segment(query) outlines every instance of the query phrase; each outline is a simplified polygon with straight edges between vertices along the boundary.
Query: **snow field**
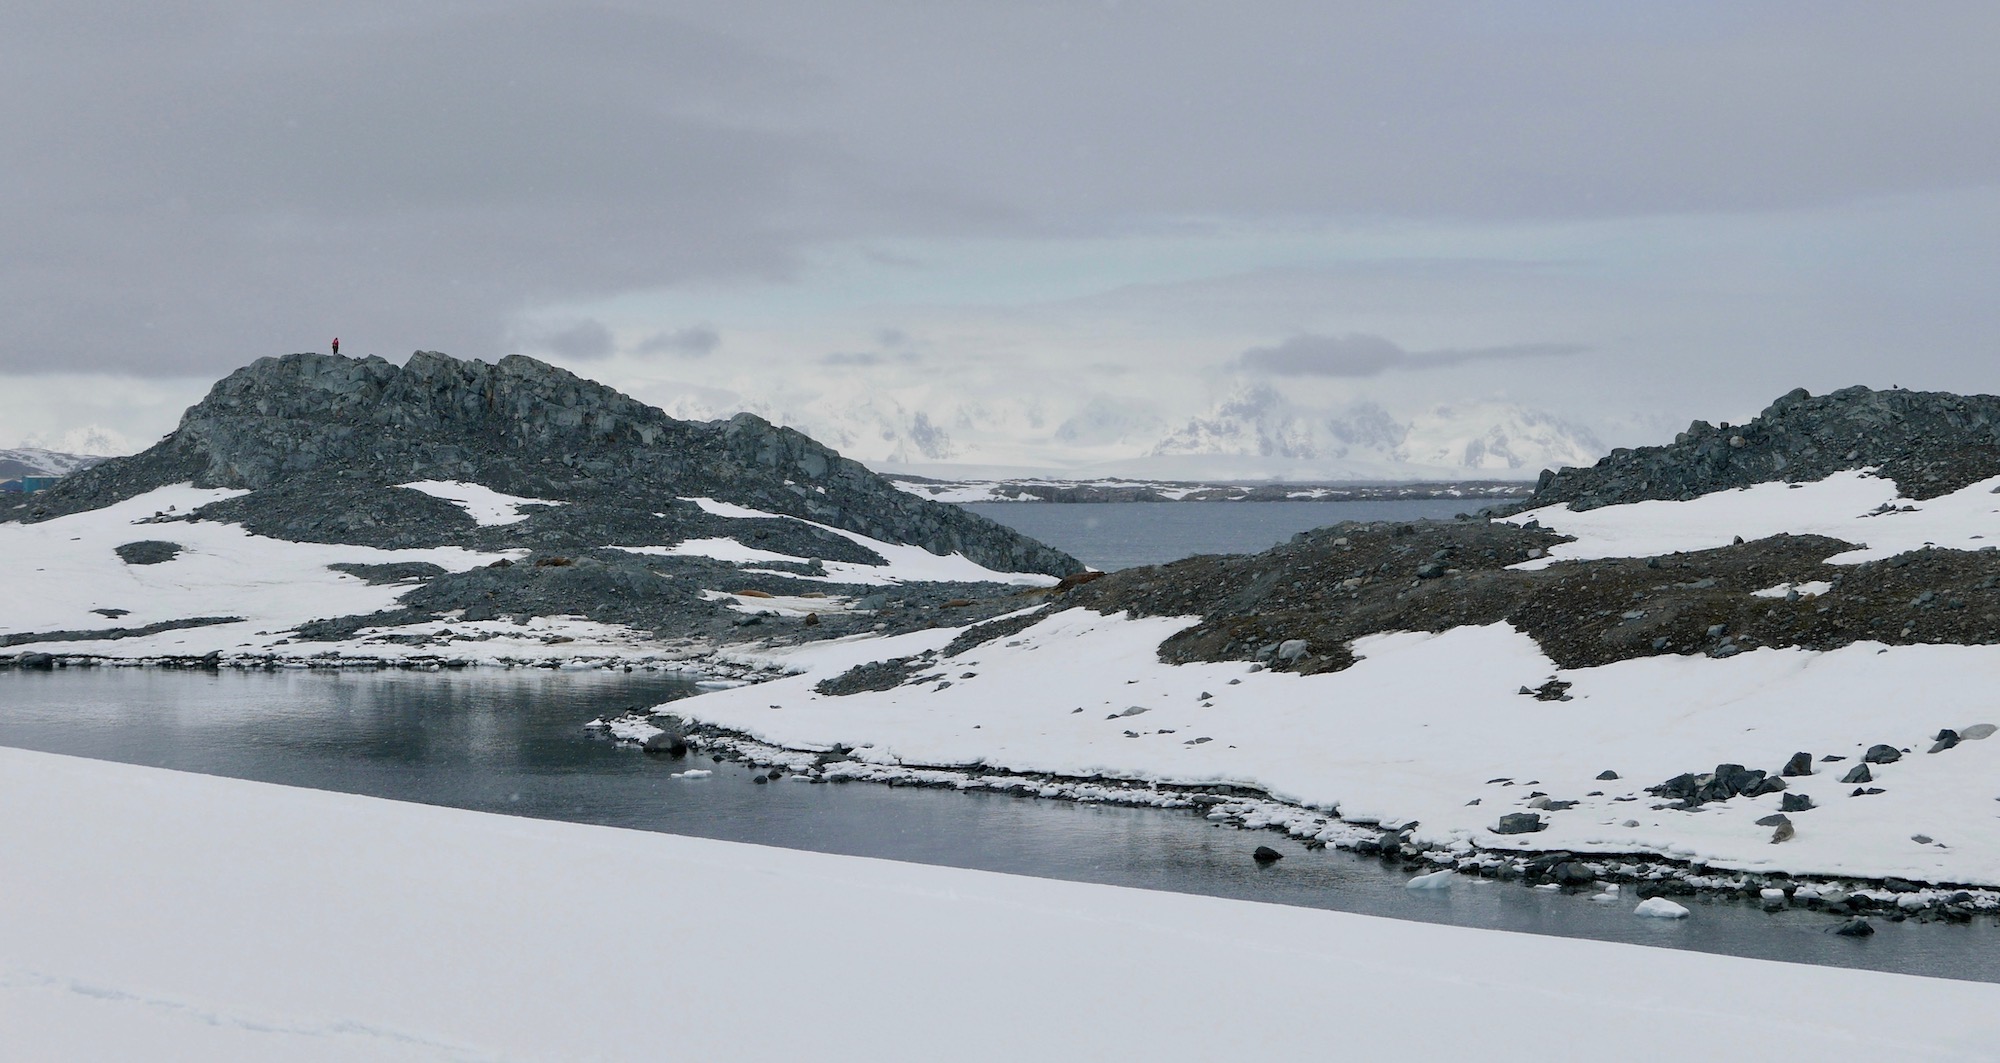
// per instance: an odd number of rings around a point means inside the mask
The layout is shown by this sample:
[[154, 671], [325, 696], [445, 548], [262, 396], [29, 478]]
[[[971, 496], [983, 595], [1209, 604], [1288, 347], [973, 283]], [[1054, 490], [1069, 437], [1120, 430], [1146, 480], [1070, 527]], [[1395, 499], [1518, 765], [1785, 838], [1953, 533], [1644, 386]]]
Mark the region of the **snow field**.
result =
[[1739, 1052], [1934, 1060], [1988, 1059], [2000, 1025], [2000, 987], [1407, 922], [1315, 910], [861, 859], [474, 813], [0, 748], [0, 897], [0, 1021], [10, 1058], [196, 1060], [833, 1059], [837, 1060], [1220, 1059], [1244, 1054], [1461, 1053], [1475, 1036], [1481, 1058], [1504, 1060], [1682, 1059], [1692, 1038]]
[[[1766, 649], [1727, 658], [1661, 656], [1566, 672], [1555, 667], [1530, 638], [1502, 624], [1432, 634], [1382, 634], [1356, 643], [1361, 661], [1346, 671], [1308, 676], [1249, 670], [1243, 663], [1164, 665], [1154, 650], [1189, 619], [1105, 617], [1080, 609], [1056, 613], [1021, 633], [924, 666], [925, 682], [843, 696], [820, 695], [812, 686], [857, 664], [942, 648], [954, 630], [736, 654], [734, 658], [802, 674], [676, 702], [663, 711], [741, 731], [764, 743], [815, 750], [846, 743], [865, 764], [962, 767], [1169, 782], [1251, 784], [1296, 807], [1337, 810], [1348, 823], [1417, 824], [1413, 840], [1427, 847], [1643, 852], [1741, 869], [2000, 886], [2000, 742], [1973, 741], [1927, 756], [1930, 735], [2000, 717], [1988, 693], [2000, 685], [2000, 647], [1856, 645], [1828, 653]], [[1844, 756], [1788, 783], [1820, 807], [1791, 814], [1797, 835], [1781, 845], [1756, 820], [1777, 811], [1781, 794], [1711, 803], [1694, 812], [1667, 809], [1643, 787], [1730, 761], [1774, 772], [1797, 751]], [[1912, 749], [1900, 762], [1873, 768], [1881, 794], [1854, 798], [1838, 778], [1878, 741]], [[1492, 833], [1501, 814], [1537, 810], [1548, 829], [1523, 836]], [[1516, 693], [1553, 675], [1573, 683], [1568, 702], [1542, 702]], [[1536, 793], [1579, 804], [1560, 811], [1531, 808]]]
[[509, 495], [475, 483], [429, 480], [403, 484], [399, 487], [424, 493], [454, 503], [464, 510], [481, 526], [504, 526], [526, 521], [532, 514], [530, 507], [568, 505], [566, 502]]
[[1884, 558], [1928, 545], [1965, 551], [2000, 547], [2000, 477], [1985, 480], [1938, 498], [1920, 502], [1902, 497], [1894, 481], [1865, 470], [1838, 472], [1820, 481], [1800, 484], [1768, 483], [1708, 494], [1686, 501], [1647, 501], [1574, 512], [1565, 504], [1526, 511], [1504, 519], [1514, 523], [1534, 521], [1577, 540], [1552, 547], [1546, 556], [1513, 567], [1534, 570], [1560, 561], [1620, 557], [1639, 557], [1728, 546], [1737, 536], [1749, 541], [1782, 533], [1821, 535], [1857, 544], [1860, 548], [1830, 557], [1831, 564], [1851, 564]]
[[[333, 563], [429, 562], [456, 572], [520, 554], [481, 553], [455, 548], [388, 550], [367, 547], [293, 542], [254, 535], [238, 525], [207, 521], [155, 520], [156, 514], [170, 518], [245, 492], [180, 486], [162, 488], [105, 508], [32, 524], [0, 523], [0, 556], [8, 559], [9, 594], [0, 616], [0, 633], [126, 628], [201, 616], [243, 616], [245, 622], [226, 631], [187, 629], [149, 638], [97, 644], [115, 654], [132, 656], [225, 649], [262, 631], [281, 633], [313, 618], [368, 613], [389, 608], [407, 587], [371, 586], [364, 579], [327, 569]], [[171, 541], [184, 547], [173, 560], [151, 565], [128, 565], [114, 551], [118, 545], [143, 540]], [[99, 608], [128, 610], [114, 619], [91, 611]]]

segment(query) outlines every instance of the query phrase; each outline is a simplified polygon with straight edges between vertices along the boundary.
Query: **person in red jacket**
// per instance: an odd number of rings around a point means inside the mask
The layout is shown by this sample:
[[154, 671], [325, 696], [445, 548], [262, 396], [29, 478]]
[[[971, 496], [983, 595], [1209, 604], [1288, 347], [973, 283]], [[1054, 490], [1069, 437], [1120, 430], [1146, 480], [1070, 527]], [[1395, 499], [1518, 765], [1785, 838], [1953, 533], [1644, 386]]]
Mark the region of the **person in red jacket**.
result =
[[333, 355], [338, 356], [340, 345], [340, 340], [336, 337], [332, 340], [331, 349]]

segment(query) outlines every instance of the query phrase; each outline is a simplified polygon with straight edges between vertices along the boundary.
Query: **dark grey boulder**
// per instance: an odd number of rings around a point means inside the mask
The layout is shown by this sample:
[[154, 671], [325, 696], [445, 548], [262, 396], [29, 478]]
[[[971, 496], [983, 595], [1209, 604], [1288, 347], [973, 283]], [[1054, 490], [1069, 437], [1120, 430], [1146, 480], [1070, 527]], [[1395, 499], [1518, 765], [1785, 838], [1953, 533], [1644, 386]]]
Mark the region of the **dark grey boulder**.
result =
[[1620, 775], [1615, 771], [1607, 769], [1594, 777], [1600, 781], [1611, 781], [1621, 779]]
[[1867, 918], [1855, 917], [1834, 928], [1831, 932], [1839, 936], [1862, 937], [1873, 935], [1876, 930]]
[[1783, 796], [1780, 805], [1780, 811], [1785, 813], [1798, 812], [1812, 809], [1816, 807], [1814, 801], [1809, 795], [1798, 793], [1788, 793]]
[[690, 750], [684, 731], [676, 727], [669, 727], [656, 734], [650, 736], [642, 743], [642, 749], [648, 753], [679, 757], [683, 756]]
[[160, 540], [142, 540], [123, 544], [114, 548], [117, 555], [128, 565], [150, 565], [163, 563], [173, 560], [183, 549], [181, 544]]
[[1934, 754], [1955, 747], [1960, 741], [1960, 735], [1953, 729], [1942, 729], [1938, 733], [1928, 753]]
[[1780, 775], [1786, 777], [1801, 777], [1813, 774], [1812, 768], [1813, 758], [1809, 752], [1796, 752], [1787, 762], [1781, 770]]
[[1842, 784], [1865, 784], [1873, 781], [1872, 773], [1866, 763], [1854, 765], [1840, 780]]
[[1546, 825], [1538, 814], [1531, 812], [1527, 813], [1511, 813], [1501, 816], [1493, 832], [1497, 834], [1517, 834], [1537, 832], [1544, 830]]
[[1892, 763], [1900, 760], [1902, 754], [1897, 748], [1886, 744], [1877, 744], [1870, 747], [1863, 755], [1863, 762], [1870, 764], [1883, 764]]
[[1259, 845], [1252, 853], [1253, 860], [1259, 865], [1267, 866], [1282, 859], [1284, 854], [1268, 846]]

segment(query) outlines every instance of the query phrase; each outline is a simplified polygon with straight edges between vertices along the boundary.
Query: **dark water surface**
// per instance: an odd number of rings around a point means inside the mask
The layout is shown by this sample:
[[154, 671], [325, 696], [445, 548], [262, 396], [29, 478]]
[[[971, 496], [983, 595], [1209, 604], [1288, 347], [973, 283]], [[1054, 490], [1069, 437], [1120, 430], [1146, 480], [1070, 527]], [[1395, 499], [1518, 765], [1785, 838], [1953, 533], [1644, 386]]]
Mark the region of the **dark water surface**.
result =
[[[1397, 918], [2000, 982], [2000, 940], [1990, 919], [1964, 925], [1877, 922], [1881, 933], [1867, 940], [1827, 934], [1836, 921], [1801, 910], [1768, 915], [1747, 904], [1686, 899], [1693, 917], [1675, 922], [1635, 918], [1633, 896], [1611, 906], [1508, 884], [1463, 881], [1443, 892], [1408, 892], [1404, 875], [1348, 853], [1309, 851], [1274, 834], [1217, 827], [1190, 813], [1083, 805], [1000, 795], [868, 785], [751, 784], [749, 772], [732, 764], [657, 759], [594, 736], [579, 725], [603, 713], [687, 695], [691, 683], [646, 673], [175, 672], [149, 669], [73, 668], [48, 673], [0, 671], [0, 745], [471, 809], [821, 851], [1324, 908]], [[1257, 844], [1272, 844], [1288, 857], [1267, 869], [1248, 859]], [[669, 774], [697, 766], [715, 770], [712, 779], [674, 780]]]
[[1288, 539], [1297, 532], [1345, 521], [1399, 521], [1449, 518], [1490, 504], [1490, 500], [1452, 500], [1124, 503], [977, 503], [963, 507], [1067, 552], [1092, 567], [1106, 571], [1172, 561], [1199, 554], [1259, 552]]

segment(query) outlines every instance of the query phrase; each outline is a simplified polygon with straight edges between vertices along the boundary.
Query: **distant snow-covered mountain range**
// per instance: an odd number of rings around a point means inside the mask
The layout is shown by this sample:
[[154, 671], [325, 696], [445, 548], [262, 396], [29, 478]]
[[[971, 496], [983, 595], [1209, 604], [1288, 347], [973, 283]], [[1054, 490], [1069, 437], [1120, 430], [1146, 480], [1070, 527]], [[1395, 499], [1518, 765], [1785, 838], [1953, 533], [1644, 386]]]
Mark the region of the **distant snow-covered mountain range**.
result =
[[[1040, 400], [951, 402], [946, 408], [926, 407], [914, 399], [879, 393], [850, 400], [821, 397], [794, 406], [753, 400], [739, 404], [772, 421], [790, 425], [879, 470], [944, 478], [1045, 476], [1066, 479], [1117, 477], [1214, 482], [1265, 480], [1328, 482], [1534, 479], [1542, 469], [1590, 465], [1607, 450], [1590, 430], [1516, 403], [1489, 401], [1436, 405], [1402, 417], [1371, 401], [1328, 410], [1302, 404], [1267, 382], [1237, 387], [1202, 413], [1178, 419], [1164, 417], [1144, 403], [1100, 396], [1072, 405], [1066, 416]], [[737, 412], [713, 396], [685, 395], [664, 403], [668, 413], [687, 419], [719, 419]]]
[[31, 447], [0, 450], [0, 480], [9, 480], [27, 476], [55, 476], [66, 475], [106, 460], [102, 456], [70, 453]]

